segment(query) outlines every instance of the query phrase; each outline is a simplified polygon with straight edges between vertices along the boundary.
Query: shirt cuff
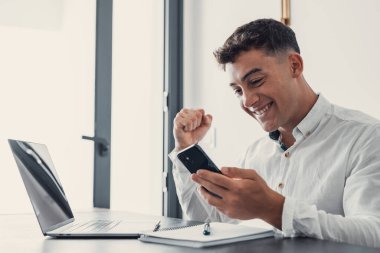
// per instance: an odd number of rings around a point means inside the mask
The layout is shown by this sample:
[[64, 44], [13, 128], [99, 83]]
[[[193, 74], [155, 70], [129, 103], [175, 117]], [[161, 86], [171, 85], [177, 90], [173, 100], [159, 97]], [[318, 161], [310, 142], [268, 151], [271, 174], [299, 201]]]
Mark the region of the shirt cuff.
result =
[[[180, 171], [178, 172], [189, 172], [185, 166], [183, 164], [178, 158], [177, 156], [179, 152], [177, 152], [174, 148], [168, 155], [168, 156], [174, 165], [175, 165], [173, 169], [176, 170]], [[189, 173], [185, 173], [187, 174]]]
[[282, 233], [283, 237], [292, 237], [296, 236], [296, 232], [293, 225], [295, 211], [296, 201], [295, 199], [286, 196], [283, 208], [282, 219]]
[[[174, 179], [176, 182], [177, 189], [177, 193], [178, 193], [180, 187], [182, 190], [182, 187], [189, 185], [189, 182], [192, 182], [190, 178], [190, 176], [191, 174], [183, 164], [177, 157], [178, 152], [174, 150], [168, 154], [168, 156], [171, 160], [173, 164], [172, 171]], [[177, 183], [180, 183], [180, 185], [177, 185]]]
[[177, 156], [178, 152], [173, 149], [168, 155], [168, 156], [171, 160], [173, 163], [177, 158]]

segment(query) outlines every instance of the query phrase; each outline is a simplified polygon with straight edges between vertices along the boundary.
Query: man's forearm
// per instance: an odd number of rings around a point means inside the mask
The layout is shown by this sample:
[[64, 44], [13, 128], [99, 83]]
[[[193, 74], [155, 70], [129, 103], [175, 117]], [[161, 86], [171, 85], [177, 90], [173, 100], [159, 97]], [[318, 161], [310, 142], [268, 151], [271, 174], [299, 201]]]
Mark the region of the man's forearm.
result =
[[329, 214], [322, 210], [317, 210], [316, 206], [301, 202], [287, 197], [284, 204], [284, 210], [282, 229], [285, 236], [297, 234], [301, 234], [305, 236], [328, 240], [362, 245], [372, 247], [380, 247], [380, 219], [377, 214], [371, 215], [358, 215], [347, 217], [341, 215]]

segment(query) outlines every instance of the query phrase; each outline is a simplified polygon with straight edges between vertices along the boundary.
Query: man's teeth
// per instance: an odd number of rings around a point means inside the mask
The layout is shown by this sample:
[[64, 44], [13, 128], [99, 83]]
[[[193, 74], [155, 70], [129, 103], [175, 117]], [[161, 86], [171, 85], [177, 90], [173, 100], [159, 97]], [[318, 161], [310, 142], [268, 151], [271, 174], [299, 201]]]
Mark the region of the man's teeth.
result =
[[271, 104], [271, 103], [267, 105], [262, 109], [260, 110], [253, 111], [253, 113], [259, 116], [263, 114], [267, 111], [268, 111], [269, 107], [270, 109]]

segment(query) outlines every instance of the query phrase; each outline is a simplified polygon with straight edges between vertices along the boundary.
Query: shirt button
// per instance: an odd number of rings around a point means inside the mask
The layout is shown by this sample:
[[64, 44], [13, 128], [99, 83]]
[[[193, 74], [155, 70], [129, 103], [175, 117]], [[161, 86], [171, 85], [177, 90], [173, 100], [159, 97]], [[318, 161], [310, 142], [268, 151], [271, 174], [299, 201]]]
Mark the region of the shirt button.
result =
[[284, 188], [284, 185], [281, 181], [278, 185], [279, 188], [282, 189]]
[[284, 155], [286, 156], [284, 157], [288, 157], [286, 158], [290, 157], [290, 153], [288, 152], [287, 151]]

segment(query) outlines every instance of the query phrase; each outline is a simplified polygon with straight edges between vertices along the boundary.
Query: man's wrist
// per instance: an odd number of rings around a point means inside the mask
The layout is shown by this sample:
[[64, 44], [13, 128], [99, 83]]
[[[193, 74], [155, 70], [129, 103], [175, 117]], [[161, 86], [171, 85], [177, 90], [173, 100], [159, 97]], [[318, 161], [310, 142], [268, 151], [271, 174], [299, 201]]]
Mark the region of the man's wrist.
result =
[[179, 152], [183, 150], [192, 145], [193, 144], [188, 144], [182, 145], [176, 144], [174, 148], [175, 153], [176, 152]]
[[175, 146], [174, 151], [178, 153], [179, 152], [186, 148], [187, 147]]
[[283, 208], [285, 200], [285, 197], [278, 193], [272, 190], [271, 195], [273, 195], [269, 198], [270, 200], [270, 204], [268, 205], [268, 209], [266, 213], [267, 217], [264, 217], [263, 221], [264, 220], [270, 224], [278, 229], [282, 230], [282, 216]]

